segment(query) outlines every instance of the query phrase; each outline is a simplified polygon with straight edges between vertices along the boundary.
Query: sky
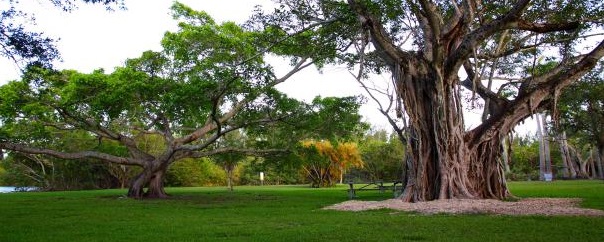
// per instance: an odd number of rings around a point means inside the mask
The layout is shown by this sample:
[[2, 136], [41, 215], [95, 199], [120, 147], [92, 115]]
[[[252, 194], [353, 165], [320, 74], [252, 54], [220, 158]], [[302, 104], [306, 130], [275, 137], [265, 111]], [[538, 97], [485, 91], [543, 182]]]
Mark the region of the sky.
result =
[[[117, 66], [121, 66], [126, 59], [137, 57], [146, 50], [161, 50], [160, 42], [165, 32], [177, 30], [176, 22], [170, 15], [169, 8], [172, 4], [173, 0], [125, 0], [127, 10], [106, 11], [103, 6], [80, 4], [78, 9], [68, 13], [62, 11], [45, 0], [25, 0], [20, 3], [20, 9], [35, 15], [37, 24], [31, 28], [44, 32], [46, 36], [58, 39], [57, 45], [63, 60], [54, 64], [57, 69], [72, 69], [87, 73], [103, 67], [108, 73]], [[301, 100], [310, 101], [316, 96], [335, 96], [339, 97], [365, 94], [363, 90], [345, 67], [326, 67], [319, 73], [313, 66], [276, 87], [291, 97]], [[207, 11], [217, 22], [229, 21], [244, 22], [251, 14], [254, 6], [259, 5], [265, 7], [273, 5], [270, 0], [181, 0], [179, 1], [197, 10]], [[376, 104], [370, 99], [360, 109], [365, 121], [378, 128], [390, 130], [388, 122], [377, 110]], [[19, 77], [19, 68], [6, 58], [0, 58], [0, 85]], [[468, 128], [475, 127], [480, 115], [475, 111], [465, 113]], [[283, 73], [287, 70], [286, 60], [274, 60], [276, 71]], [[391, 82], [388, 76], [375, 76], [372, 81], [381, 85]], [[527, 133], [534, 122], [528, 118], [527, 124], [516, 129], [521, 133]]]

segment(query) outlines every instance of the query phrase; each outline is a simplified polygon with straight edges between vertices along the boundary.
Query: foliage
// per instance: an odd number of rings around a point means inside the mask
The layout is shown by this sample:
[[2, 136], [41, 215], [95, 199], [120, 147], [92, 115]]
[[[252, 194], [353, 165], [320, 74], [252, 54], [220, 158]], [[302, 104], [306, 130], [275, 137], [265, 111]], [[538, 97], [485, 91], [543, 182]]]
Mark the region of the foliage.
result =
[[364, 165], [363, 169], [356, 169], [359, 171], [357, 177], [350, 177], [351, 180], [358, 179], [361, 181], [401, 181], [403, 172], [402, 167], [404, 156], [404, 145], [396, 138], [394, 133], [389, 136], [385, 130], [379, 130], [367, 135], [366, 135], [364, 140], [360, 142], [359, 148]]
[[510, 162], [509, 164], [511, 173], [507, 174], [507, 178], [513, 180], [539, 180], [539, 143], [536, 139], [528, 137], [524, 138], [516, 137], [512, 145], [512, 152]]
[[321, 141], [307, 140], [301, 142], [301, 147], [297, 150], [297, 155], [302, 163], [302, 167], [311, 183], [311, 187], [322, 187], [333, 186], [338, 179], [342, 180], [343, 174], [349, 169], [355, 167], [363, 167], [363, 162], [357, 147], [356, 143], [349, 142], [345, 142], [333, 144], [329, 141]]
[[258, 173], [263, 171], [266, 175], [265, 183], [270, 184], [299, 184], [305, 182], [305, 172], [300, 172], [304, 163], [296, 153], [299, 149], [299, 141], [304, 140], [329, 140], [335, 143], [339, 140], [349, 140], [359, 138], [369, 126], [361, 121], [359, 109], [363, 101], [360, 97], [353, 96], [339, 98], [318, 96], [313, 99], [312, 103], [303, 106], [299, 106], [298, 111], [293, 114], [287, 122], [283, 122], [278, 125], [260, 125], [246, 129], [247, 145], [261, 149], [280, 147], [288, 147], [290, 152], [275, 153], [251, 160], [245, 167], [241, 180], [243, 184], [258, 184]]
[[93, 189], [112, 188], [119, 187], [119, 180], [112, 175], [108, 170], [105, 163], [92, 161], [83, 163], [71, 161], [59, 161], [55, 159], [25, 155], [14, 155], [9, 157], [2, 163], [6, 168], [6, 172], [0, 176], [0, 178], [7, 185], [19, 187], [36, 187], [42, 190], [70, 190]]
[[308, 128], [305, 128], [307, 136], [304, 138], [311, 139], [326, 139], [334, 141], [340, 139], [347, 140], [356, 137], [360, 137], [369, 128], [368, 124], [361, 122], [361, 116], [358, 112], [360, 107], [365, 101], [357, 96], [352, 96], [339, 98], [333, 97], [321, 97], [319, 96], [314, 98], [310, 108], [313, 111], [303, 120]]
[[[536, 137], [527, 136], [523, 137], [517, 137], [513, 137], [512, 150], [509, 166], [510, 166], [510, 173], [506, 174], [506, 178], [511, 180], [518, 181], [528, 180], [529, 181], [539, 179], [539, 142]], [[550, 146], [550, 157], [553, 175], [557, 177], [560, 177], [559, 171], [562, 166], [561, 154], [559, 149], [557, 149], [557, 143], [553, 142], [549, 142]]]
[[5, 163], [4, 162], [0, 162], [0, 186], [4, 186], [9, 185], [5, 180], [5, 177], [7, 172], [5, 168], [4, 167]]
[[569, 91], [564, 93], [557, 102], [557, 110], [559, 113], [559, 121], [562, 129], [566, 130], [569, 136], [578, 139], [584, 144], [589, 144], [604, 150], [604, 94], [604, 61], [600, 61], [597, 67], [580, 80], [569, 87]]
[[166, 186], [183, 187], [215, 186], [221, 186], [226, 185], [226, 175], [223, 169], [208, 158], [194, 159], [188, 158], [190, 159], [185, 159], [176, 163], [169, 168], [166, 175]]
[[260, 185], [259, 175], [260, 171], [264, 173], [264, 180], [261, 184], [272, 185], [285, 185], [302, 184], [306, 181], [306, 177], [301, 171], [301, 163], [295, 162], [297, 159], [292, 156], [279, 156], [277, 157], [271, 157], [268, 159], [261, 157], [257, 157], [253, 159], [249, 159], [242, 162], [239, 167], [240, 185]]
[[[173, 195], [171, 199], [139, 201], [121, 198], [124, 190], [111, 190], [0, 194], [0, 241], [42, 241], [46, 242], [63, 241], [67, 238], [72, 241], [254, 241], [416, 241], [538, 241], [565, 242], [570, 240], [599, 242], [604, 235], [604, 217], [558, 216], [494, 216], [481, 214], [461, 215], [424, 215], [386, 210], [359, 212], [343, 212], [320, 209], [326, 206], [346, 201], [345, 187], [318, 189], [310, 189], [305, 186], [239, 187], [235, 192], [228, 192], [221, 188], [166, 188]], [[583, 199], [582, 205], [592, 208], [604, 209], [604, 184], [600, 181], [558, 181], [553, 183], [531, 182], [510, 182], [510, 189], [520, 197], [574, 197]], [[365, 191], [363, 197], [370, 200], [383, 200], [391, 198], [391, 194], [374, 191]]]
[[[211, 158], [217, 165], [222, 167], [226, 174], [227, 185], [229, 190], [233, 191], [233, 186], [236, 181], [236, 170], [239, 162], [240, 162], [246, 158], [246, 154], [235, 152], [227, 152], [214, 155]], [[245, 148], [247, 139], [242, 132], [236, 131], [238, 132], [231, 132], [221, 137], [215, 144], [217, 148], [226, 147]]]

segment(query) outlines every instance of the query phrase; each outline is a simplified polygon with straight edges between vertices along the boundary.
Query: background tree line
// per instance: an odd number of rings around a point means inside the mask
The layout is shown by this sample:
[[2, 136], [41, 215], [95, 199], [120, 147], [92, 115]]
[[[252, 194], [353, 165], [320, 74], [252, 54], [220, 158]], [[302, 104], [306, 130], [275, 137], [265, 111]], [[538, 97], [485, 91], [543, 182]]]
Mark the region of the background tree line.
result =
[[[172, 165], [166, 172], [166, 186], [212, 186], [243, 185], [260, 185], [259, 172], [266, 173], [264, 184], [278, 185], [287, 184], [307, 184], [318, 187], [331, 186], [343, 181], [365, 182], [378, 180], [389, 181], [400, 180], [402, 174], [400, 158], [404, 151], [402, 144], [385, 130], [376, 130], [357, 135], [348, 142], [314, 141], [309, 140], [300, 142], [295, 152], [289, 155], [261, 156], [251, 156], [234, 153], [228, 153], [202, 158], [187, 158]], [[0, 165], [0, 180], [4, 185], [23, 186], [35, 186], [47, 190], [95, 189], [108, 188], [123, 188], [128, 186], [128, 181], [138, 173], [137, 168], [92, 160], [85, 162], [78, 162], [37, 155], [26, 155], [12, 152]], [[94, 145], [94, 137], [73, 137], [60, 144], [64, 150], [77, 149], [77, 146]], [[140, 144], [153, 153], [152, 149], [162, 149], [162, 138], [151, 135], [141, 137]], [[225, 142], [240, 143], [253, 142], [250, 137], [241, 132], [228, 134], [219, 144]], [[120, 149], [115, 145], [105, 144], [102, 149]], [[323, 175], [314, 175], [323, 172]]]

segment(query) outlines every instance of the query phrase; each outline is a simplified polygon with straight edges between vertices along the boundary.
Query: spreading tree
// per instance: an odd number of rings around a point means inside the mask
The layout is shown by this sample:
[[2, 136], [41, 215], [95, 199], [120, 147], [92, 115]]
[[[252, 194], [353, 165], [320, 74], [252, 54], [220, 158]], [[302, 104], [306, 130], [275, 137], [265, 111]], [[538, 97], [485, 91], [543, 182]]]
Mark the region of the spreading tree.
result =
[[[604, 53], [602, 22], [604, 15], [604, 7], [600, 1], [561, 1], [539, 0], [495, 1], [462, 0], [448, 1], [424, 0], [349, 0], [345, 1], [325, 0], [278, 0], [279, 7], [270, 13], [258, 9], [253, 20], [249, 24], [250, 28], [270, 30], [284, 41], [293, 41], [305, 46], [304, 53], [311, 54], [327, 63], [346, 64], [359, 70], [360, 76], [367, 78], [371, 72], [389, 72], [396, 87], [396, 95], [409, 123], [406, 187], [401, 197], [405, 201], [419, 201], [454, 198], [490, 198], [501, 199], [510, 196], [500, 161], [502, 140], [519, 122], [555, 103], [562, 90], [593, 68]], [[485, 116], [481, 124], [468, 130], [464, 126], [464, 100], [461, 93], [465, 89], [484, 100]], [[500, 87], [494, 85], [504, 81]], [[292, 51], [293, 56], [300, 54]]]
[[[289, 72], [278, 78], [272, 67], [263, 60], [268, 43], [265, 31], [248, 31], [231, 22], [217, 23], [205, 13], [194, 10], [176, 2], [173, 6], [174, 16], [180, 20], [179, 31], [166, 33], [162, 43], [164, 49], [160, 52], [147, 51], [139, 58], [127, 60], [126, 65], [108, 74], [101, 70], [86, 74], [68, 70], [60, 71], [35, 67], [29, 67], [21, 80], [10, 82], [0, 88], [0, 149], [27, 154], [46, 155], [62, 159], [76, 160], [93, 159], [120, 165], [138, 166], [142, 171], [130, 181], [128, 197], [166, 197], [163, 181], [168, 167], [179, 160], [210, 156], [228, 152], [251, 154], [283, 151], [267, 146], [256, 149], [216, 145], [216, 141], [229, 132], [254, 127], [257, 131], [272, 125], [294, 123], [314, 114], [305, 105], [278, 92], [274, 87], [314, 62], [310, 58], [299, 57]], [[74, 150], [61, 149], [49, 145], [61, 140], [66, 132], [82, 132], [89, 134], [80, 149]], [[154, 138], [153, 147], [149, 147], [144, 139]], [[280, 47], [288, 48], [286, 42]], [[109, 143], [113, 148], [106, 149]]]

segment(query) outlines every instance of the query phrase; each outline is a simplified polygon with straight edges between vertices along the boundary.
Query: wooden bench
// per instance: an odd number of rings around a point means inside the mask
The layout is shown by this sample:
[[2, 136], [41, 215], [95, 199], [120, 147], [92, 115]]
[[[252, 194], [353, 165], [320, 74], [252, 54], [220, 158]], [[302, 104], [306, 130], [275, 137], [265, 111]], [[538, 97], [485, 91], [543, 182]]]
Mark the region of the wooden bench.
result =
[[354, 186], [354, 182], [348, 180], [347, 184], [349, 185], [349, 189], [347, 190], [349, 199], [352, 199], [357, 198], [356, 192], [358, 191], [377, 190], [381, 192], [379, 193], [383, 193], [386, 191], [392, 191], [394, 195], [395, 198], [402, 193], [403, 188], [402, 183], [401, 181], [389, 182], [393, 184], [391, 185], [384, 185], [384, 181], [377, 181], [368, 183], [363, 186], [359, 188], [355, 188]]

